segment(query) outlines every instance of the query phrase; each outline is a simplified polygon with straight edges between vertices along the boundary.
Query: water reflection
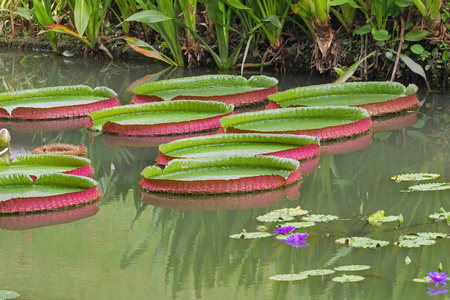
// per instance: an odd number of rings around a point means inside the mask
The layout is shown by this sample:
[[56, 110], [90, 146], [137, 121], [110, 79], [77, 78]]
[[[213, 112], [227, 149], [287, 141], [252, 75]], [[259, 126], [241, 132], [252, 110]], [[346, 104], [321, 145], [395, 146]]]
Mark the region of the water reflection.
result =
[[0, 127], [9, 129], [17, 133], [32, 133], [54, 131], [64, 131], [80, 129], [85, 128], [88, 121], [89, 121], [89, 117], [82, 117], [78, 118], [60, 119], [55, 120], [29, 121], [0, 121]]
[[372, 128], [373, 132], [384, 132], [397, 130], [412, 126], [419, 121], [418, 116], [418, 111], [413, 112], [406, 112], [398, 114], [389, 115], [381, 117], [372, 118]]

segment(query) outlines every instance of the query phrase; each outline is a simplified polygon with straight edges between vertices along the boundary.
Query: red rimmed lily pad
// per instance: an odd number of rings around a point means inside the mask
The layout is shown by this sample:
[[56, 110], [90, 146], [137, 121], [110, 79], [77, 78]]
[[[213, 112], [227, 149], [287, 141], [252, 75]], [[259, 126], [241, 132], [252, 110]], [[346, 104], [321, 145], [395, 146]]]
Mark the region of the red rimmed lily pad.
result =
[[17, 157], [10, 162], [4, 160], [0, 160], [0, 175], [5, 175], [9, 174], [20, 173], [35, 177], [43, 174], [56, 173], [62, 173], [83, 176], [88, 176], [92, 175], [93, 171], [90, 165], [90, 160], [86, 158], [68, 155], [40, 154], [33, 154], [31, 155], [26, 155]]
[[349, 107], [330, 106], [328, 107], [304, 107], [269, 110], [242, 114], [224, 117], [220, 121], [225, 132], [230, 133], [259, 133], [282, 134], [303, 134], [317, 137], [323, 140], [336, 139], [348, 137], [366, 132], [371, 128], [371, 124], [370, 117], [367, 111], [361, 108]]
[[12, 92], [0, 93], [0, 118], [34, 120], [69, 118], [85, 116], [93, 111], [109, 107], [120, 105], [116, 97], [116, 93], [110, 89], [105, 87], [99, 87], [92, 89], [87, 86], [80, 85], [76, 86], [61, 86]]
[[127, 105], [110, 108], [94, 112], [90, 114], [91, 121], [87, 124], [88, 128], [108, 133], [135, 136], [164, 135], [188, 133], [189, 132], [200, 132], [220, 127], [219, 119], [225, 116], [232, 114], [233, 106], [219, 102], [209, 101], [181, 101], [159, 102], [134, 105]]
[[164, 170], [156, 166], [152, 166], [145, 168], [142, 172], [143, 178], [140, 184], [145, 190], [180, 194], [215, 194], [247, 192], [273, 189], [288, 185], [300, 179], [300, 173], [298, 172], [299, 162], [294, 160], [269, 156], [265, 157], [261, 156], [242, 156], [240, 157], [215, 157], [199, 159], [180, 159], [169, 162]]
[[133, 89], [135, 95], [132, 99], [132, 103], [144, 103], [158, 101], [181, 100], [196, 100], [217, 101], [238, 106], [245, 105], [265, 100], [270, 95], [277, 92], [277, 86], [278, 80], [271, 77], [260, 75], [250, 77], [248, 80], [242, 76], [228, 75], [205, 75], [203, 76], [189, 77], [176, 79], [164, 80], [146, 83]]
[[30, 212], [57, 209], [94, 201], [100, 196], [100, 192], [97, 188], [97, 182], [91, 178], [79, 176], [54, 173], [56, 174], [45, 174], [38, 177], [34, 180], [29, 176], [25, 174], [12, 174], [0, 176], [0, 214], [9, 213]]
[[167, 209], [189, 210], [202, 211], [237, 210], [248, 210], [258, 208], [262, 208], [276, 205], [286, 200], [293, 201], [300, 199], [299, 187], [300, 189], [300, 182], [296, 182], [288, 186], [272, 190], [250, 193], [229, 194], [217, 195], [183, 195], [159, 193], [148, 193], [142, 192], [142, 199], [143, 203]]
[[[270, 100], [276, 102], [277, 106], [282, 108], [304, 106], [312, 107], [333, 105], [340, 106], [347, 106], [360, 107], [366, 109], [371, 116], [376, 116], [403, 111], [412, 107], [417, 107], [419, 102], [416, 96], [417, 86], [411, 83], [408, 87], [396, 82], [351, 82], [340, 84], [328, 84], [300, 87], [277, 93], [269, 96]], [[272, 103], [269, 108], [276, 108]]]
[[88, 218], [95, 215], [99, 210], [96, 202], [94, 203], [79, 207], [41, 213], [35, 213], [15, 215], [6, 215], [0, 216], [0, 228], [10, 230], [26, 230], [43, 227], [69, 223]]
[[218, 134], [214, 135], [175, 140], [159, 146], [159, 153], [156, 162], [163, 165], [174, 159], [187, 159], [217, 156], [233, 156], [246, 155], [273, 156], [289, 158], [297, 160], [302, 160], [311, 158], [319, 154], [319, 140], [315, 137], [301, 135], [250, 134]]
[[87, 153], [87, 149], [82, 143], [78, 146], [70, 144], [55, 144], [51, 145], [47, 145], [43, 146], [37, 148], [32, 151], [32, 154], [47, 154], [64, 155], [85, 156]]

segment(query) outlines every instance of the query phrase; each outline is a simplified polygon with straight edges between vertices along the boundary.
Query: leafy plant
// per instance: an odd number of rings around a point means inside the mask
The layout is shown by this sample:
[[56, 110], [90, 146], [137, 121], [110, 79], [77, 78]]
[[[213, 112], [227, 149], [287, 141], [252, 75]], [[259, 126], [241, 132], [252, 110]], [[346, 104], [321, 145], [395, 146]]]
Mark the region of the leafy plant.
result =
[[[38, 23], [43, 27], [47, 25], [53, 24], [51, 4], [49, 0], [33, 0], [33, 11], [35, 16]], [[53, 31], [47, 30], [46, 33], [47, 37], [49, 40], [53, 50], [53, 52], [58, 53], [58, 45], [57, 47], [58, 38]]]

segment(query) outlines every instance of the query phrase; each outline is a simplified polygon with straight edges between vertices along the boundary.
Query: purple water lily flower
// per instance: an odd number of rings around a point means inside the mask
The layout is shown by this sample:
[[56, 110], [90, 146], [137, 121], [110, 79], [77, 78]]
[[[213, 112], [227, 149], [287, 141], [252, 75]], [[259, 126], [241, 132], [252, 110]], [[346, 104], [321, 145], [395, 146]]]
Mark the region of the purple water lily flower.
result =
[[308, 233], [294, 233], [290, 235], [284, 240], [286, 244], [293, 245], [291, 246], [298, 247], [305, 247], [310, 245], [308, 244], [307, 244], [305, 240], [309, 235]]
[[287, 234], [291, 232], [297, 228], [294, 226], [287, 226], [285, 227], [280, 227], [274, 230], [274, 233], [283, 234]]
[[449, 279], [448, 275], [444, 272], [430, 272], [426, 275], [431, 279], [427, 283], [434, 282], [436, 287], [438, 287], [441, 282], [444, 286], [447, 285], [445, 281], [449, 280]]
[[433, 288], [428, 288], [428, 290], [427, 294], [431, 296], [433, 295], [442, 294], [448, 293], [448, 289], [443, 288], [431, 289]]

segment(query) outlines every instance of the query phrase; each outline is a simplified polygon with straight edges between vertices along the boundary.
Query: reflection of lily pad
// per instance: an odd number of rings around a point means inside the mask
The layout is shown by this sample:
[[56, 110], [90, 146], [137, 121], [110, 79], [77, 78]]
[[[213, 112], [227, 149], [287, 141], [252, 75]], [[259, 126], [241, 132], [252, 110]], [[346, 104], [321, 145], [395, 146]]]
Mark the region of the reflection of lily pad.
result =
[[302, 274], [280, 274], [278, 275], [270, 276], [268, 279], [276, 281], [294, 281], [303, 280], [307, 278], [309, 276]]
[[396, 175], [390, 178], [396, 181], [397, 183], [403, 181], [419, 181], [435, 179], [441, 176], [439, 174], [427, 173], [409, 173], [411, 174], [406, 174]]
[[14, 299], [20, 297], [20, 294], [17, 293], [13, 291], [4, 290], [0, 290], [0, 300]]
[[408, 188], [413, 191], [437, 191], [446, 190], [450, 189], [450, 183], [431, 183], [427, 184], [423, 184], [411, 186]]
[[284, 213], [277, 213], [269, 212], [269, 213], [257, 217], [256, 219], [261, 222], [282, 222], [294, 220], [294, 217], [288, 214]]
[[298, 160], [308, 159], [318, 155], [319, 151], [319, 140], [315, 137], [299, 135], [254, 134], [216, 134], [214, 135], [202, 136], [176, 140], [159, 146], [159, 154], [157, 158], [157, 163], [164, 165], [170, 160], [178, 158], [198, 158], [216, 156], [260, 155], [269, 155], [290, 158]]
[[238, 114], [224, 117], [220, 121], [226, 133], [265, 133], [304, 134], [318, 137], [322, 140], [337, 139], [363, 133], [367, 131], [371, 128], [370, 118], [367, 111], [359, 108], [343, 107], [299, 107], [295, 108], [268, 110], [248, 113]]
[[320, 276], [329, 275], [335, 273], [335, 271], [330, 269], [317, 269], [315, 270], [309, 270], [301, 272], [299, 273], [301, 274], [309, 276]]
[[439, 212], [430, 215], [427, 217], [438, 220], [442, 220], [446, 219], [450, 217], [450, 212], [446, 212], [444, 208], [441, 207], [438, 211]]
[[335, 241], [337, 243], [341, 244], [345, 244], [351, 247], [360, 248], [374, 248], [383, 247], [389, 245], [389, 241], [377, 240], [366, 237], [351, 237], [349, 238], [341, 238]]
[[263, 238], [272, 236], [272, 234], [265, 232], [246, 232], [244, 229], [241, 233], [237, 234], [233, 234], [229, 236], [230, 238], [237, 239], [250, 239]]
[[286, 186], [301, 179], [298, 170], [299, 162], [294, 160], [268, 156], [260, 157], [256, 156], [242, 156], [238, 157], [217, 157], [198, 159], [171, 160], [164, 170], [156, 166], [151, 166], [144, 169], [141, 173], [143, 177], [140, 183], [141, 187], [150, 191], [166, 192], [180, 194], [220, 194], [266, 190], [279, 187]]
[[363, 276], [351, 275], [341, 275], [343, 276], [335, 277], [332, 280], [332, 281], [344, 283], [349, 282], [356, 282], [361, 281], [365, 279]]
[[328, 222], [333, 220], [337, 220], [340, 218], [337, 216], [333, 215], [315, 214], [311, 214], [311, 215], [303, 217], [302, 219], [303, 221], [314, 222]]
[[337, 271], [359, 271], [366, 270], [372, 268], [368, 265], [345, 265], [347, 266], [343, 266], [335, 267], [334, 270]]
[[289, 223], [284, 223], [283, 226], [293, 226], [297, 228], [311, 227], [316, 225], [316, 223], [312, 222], [287, 222]]

